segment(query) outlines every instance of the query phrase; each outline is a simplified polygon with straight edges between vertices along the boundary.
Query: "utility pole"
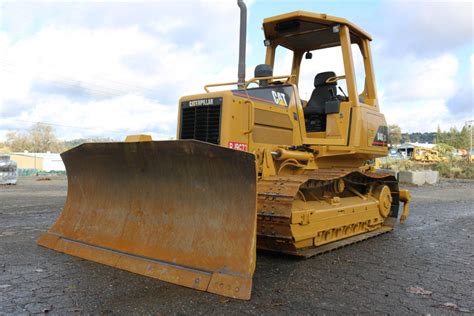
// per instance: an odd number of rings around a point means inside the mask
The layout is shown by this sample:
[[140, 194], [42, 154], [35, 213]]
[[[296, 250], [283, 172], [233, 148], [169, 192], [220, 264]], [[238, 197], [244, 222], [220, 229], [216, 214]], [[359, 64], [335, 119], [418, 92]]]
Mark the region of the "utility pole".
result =
[[470, 121], [466, 121], [465, 124], [466, 125], [469, 127], [470, 131], [470, 149], [468, 154], [468, 158], [470, 162], [471, 160], [472, 151], [473, 139], [473, 126], [474, 120], [468, 120]]

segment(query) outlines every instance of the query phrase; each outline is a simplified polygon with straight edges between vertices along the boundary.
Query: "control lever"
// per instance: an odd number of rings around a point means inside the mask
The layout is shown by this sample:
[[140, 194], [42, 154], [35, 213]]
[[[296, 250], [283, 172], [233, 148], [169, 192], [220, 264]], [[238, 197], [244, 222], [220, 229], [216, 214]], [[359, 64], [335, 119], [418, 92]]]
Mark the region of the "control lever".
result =
[[344, 97], [348, 99], [347, 95], [345, 93], [340, 86], [338, 88], [342, 93], [344, 96]]

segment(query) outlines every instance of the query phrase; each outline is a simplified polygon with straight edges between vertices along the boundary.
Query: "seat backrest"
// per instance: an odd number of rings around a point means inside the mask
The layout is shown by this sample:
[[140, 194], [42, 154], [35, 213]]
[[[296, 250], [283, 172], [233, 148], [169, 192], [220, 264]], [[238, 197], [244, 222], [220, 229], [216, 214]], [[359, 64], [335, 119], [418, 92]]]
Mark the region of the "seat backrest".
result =
[[[314, 82], [315, 89], [314, 89], [306, 107], [304, 112], [311, 112], [321, 114], [325, 114], [325, 105], [326, 101], [332, 100], [337, 93], [337, 82], [331, 83], [326, 83], [326, 80], [332, 77], [336, 76], [334, 72], [330, 71], [326, 72], [323, 72], [316, 75]], [[333, 94], [330, 94], [332, 90]]]
[[[273, 70], [271, 65], [265, 64], [260, 64], [258, 65], [257, 65], [254, 71], [254, 76], [255, 78], [262, 77], [272, 77], [273, 75]], [[268, 80], [259, 80], [259, 86], [262, 87], [268, 87]]]

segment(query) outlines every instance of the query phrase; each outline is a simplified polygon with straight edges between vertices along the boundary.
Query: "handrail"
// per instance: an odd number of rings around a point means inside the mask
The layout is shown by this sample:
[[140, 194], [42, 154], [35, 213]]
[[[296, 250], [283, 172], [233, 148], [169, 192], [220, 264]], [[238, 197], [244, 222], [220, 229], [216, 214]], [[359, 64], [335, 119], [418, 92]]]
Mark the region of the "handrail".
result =
[[289, 82], [290, 79], [297, 76], [293, 75], [284, 75], [282, 76], [275, 76], [259, 77], [255, 77], [245, 82], [244, 89], [246, 89], [247, 88], [249, 84], [257, 82], [259, 80], [266, 80], [281, 79], [285, 78], [287, 79], [285, 83]]
[[245, 135], [250, 134], [253, 132], [253, 127], [255, 123], [254, 110], [255, 112], [255, 106], [252, 100], [247, 95], [248, 99], [243, 103], [245, 103], [249, 104], [249, 114], [250, 120], [249, 125], [250, 127], [248, 131], [244, 131], [244, 133]]
[[[258, 81], [259, 80], [271, 80], [287, 78], [285, 79], [288, 79], [284, 82], [287, 83], [291, 80], [290, 79], [297, 77], [294, 75], [284, 75], [282, 76], [277, 76], [259, 77], [255, 77], [245, 82], [244, 86], [244, 90], [247, 89], [248, 85], [249, 85]], [[207, 88], [213, 87], [231, 85], [238, 85], [238, 82], [224, 82], [226, 83], [222, 83], [208, 84], [204, 86], [204, 90], [208, 93], [210, 93], [209, 89]]]
[[324, 82], [328, 84], [329, 84], [337, 82], [337, 81], [342, 79], [346, 79], [346, 76], [344, 75], [340, 75], [342, 76], [334, 76], [329, 78]]
[[204, 90], [208, 93], [209, 93], [211, 92], [207, 89], [210, 87], [222, 86], [231, 85], [236, 85], [239, 83], [237, 82], [228, 82], [224, 83], [220, 83], [212, 84], [208, 84], [204, 86]]

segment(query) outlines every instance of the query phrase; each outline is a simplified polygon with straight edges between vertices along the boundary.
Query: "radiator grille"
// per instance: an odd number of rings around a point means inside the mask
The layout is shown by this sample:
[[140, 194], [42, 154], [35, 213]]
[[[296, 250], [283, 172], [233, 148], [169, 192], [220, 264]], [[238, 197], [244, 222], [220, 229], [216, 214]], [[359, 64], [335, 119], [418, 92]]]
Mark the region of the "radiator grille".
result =
[[215, 144], [219, 144], [220, 140], [220, 119], [221, 105], [205, 105], [207, 106], [182, 107], [181, 120], [181, 139], [193, 139], [207, 142]]

